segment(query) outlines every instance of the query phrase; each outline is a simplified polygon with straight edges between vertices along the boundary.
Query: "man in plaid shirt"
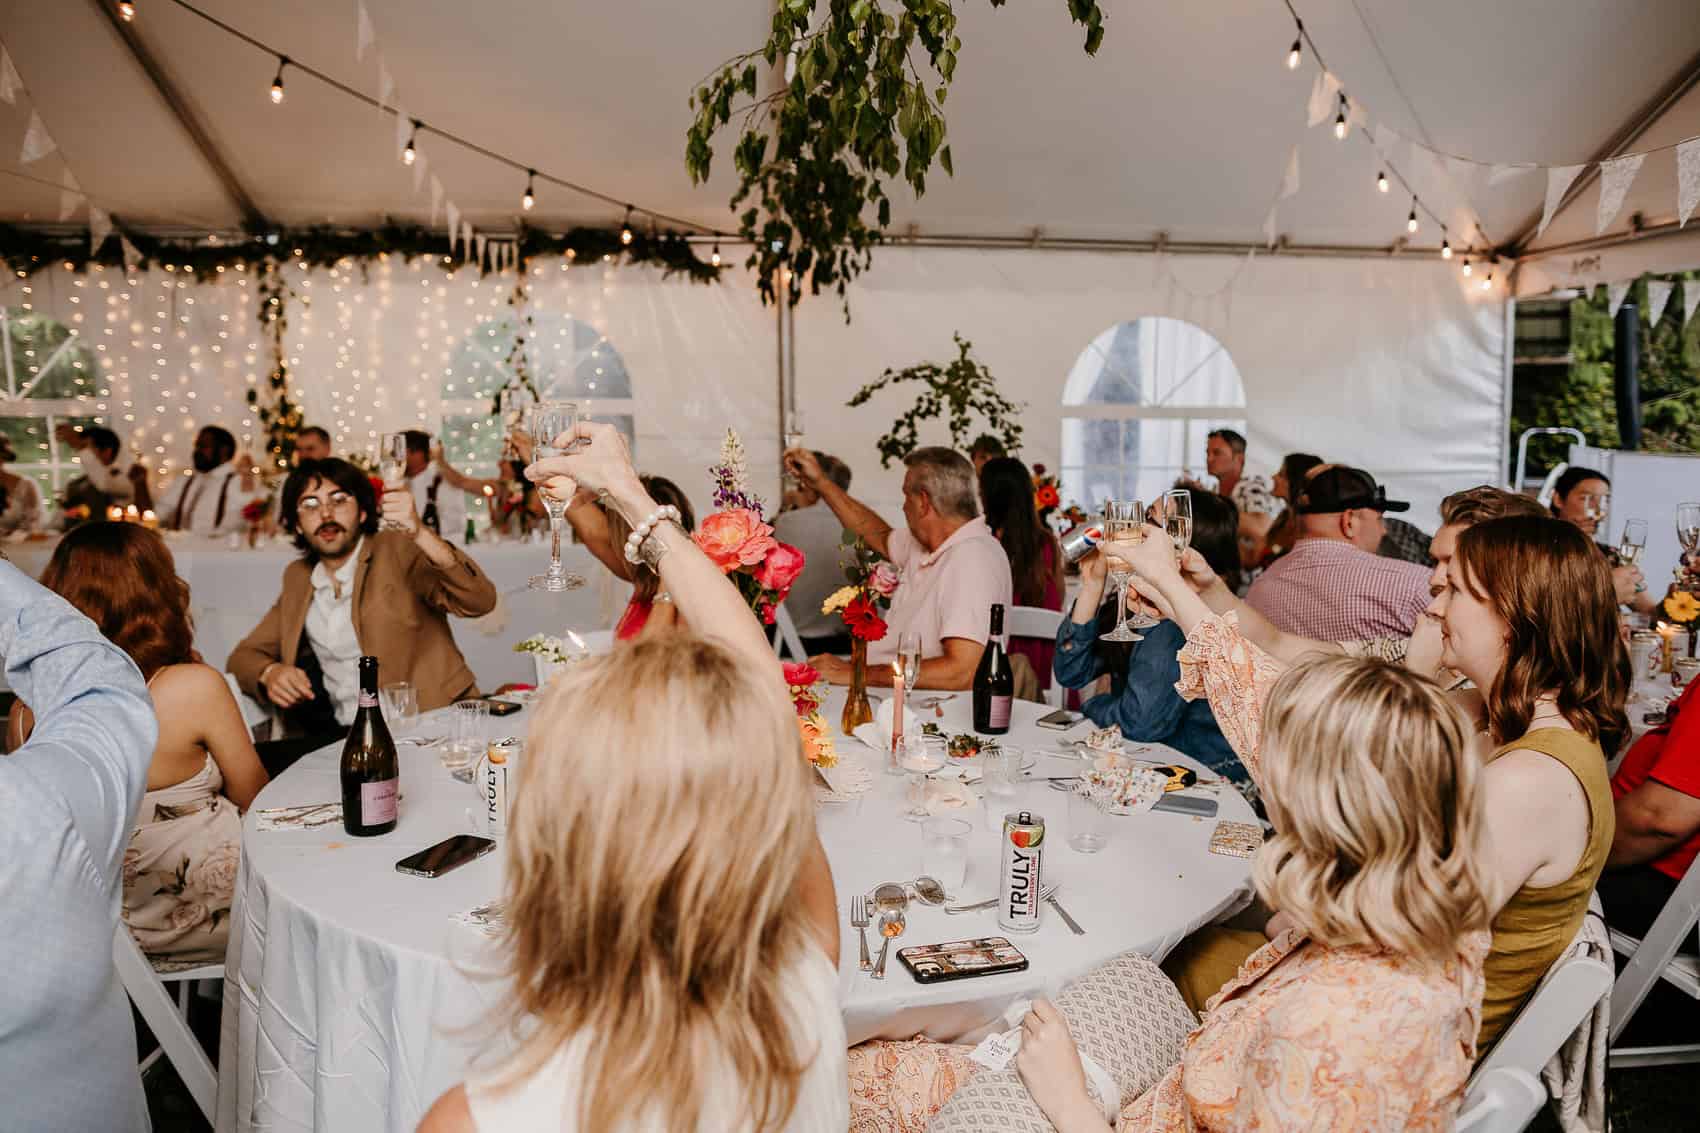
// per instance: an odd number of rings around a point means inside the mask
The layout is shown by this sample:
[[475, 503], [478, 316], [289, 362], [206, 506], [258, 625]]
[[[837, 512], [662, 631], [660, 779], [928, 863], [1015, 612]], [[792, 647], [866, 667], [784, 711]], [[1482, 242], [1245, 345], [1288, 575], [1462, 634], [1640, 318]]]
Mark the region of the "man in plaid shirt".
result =
[[1246, 602], [1282, 631], [1325, 641], [1351, 641], [1390, 636], [1408, 636], [1430, 601], [1429, 570], [1415, 564], [1379, 556], [1376, 551], [1385, 533], [1383, 512], [1408, 510], [1409, 503], [1389, 500], [1367, 471], [1344, 466], [1328, 466], [1311, 475], [1296, 500], [1301, 535], [1293, 549], [1267, 569], [1247, 592]]

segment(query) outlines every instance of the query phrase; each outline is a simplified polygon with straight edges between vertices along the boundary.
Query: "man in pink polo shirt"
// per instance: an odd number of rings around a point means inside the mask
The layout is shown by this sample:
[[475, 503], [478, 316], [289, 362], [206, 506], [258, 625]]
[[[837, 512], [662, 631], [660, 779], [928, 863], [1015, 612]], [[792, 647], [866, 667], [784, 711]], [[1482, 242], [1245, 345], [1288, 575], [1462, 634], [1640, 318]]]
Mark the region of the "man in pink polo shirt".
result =
[[[915, 687], [934, 689], [969, 689], [989, 634], [990, 607], [1012, 602], [1012, 579], [1007, 555], [980, 515], [976, 478], [970, 461], [952, 449], [925, 446], [908, 455], [903, 489], [906, 529], [896, 529], [825, 476], [811, 451], [797, 449], [784, 457], [791, 471], [815, 490], [842, 524], [897, 567], [902, 577], [887, 619], [889, 629], [884, 639], [869, 644], [869, 685], [889, 685], [900, 635], [908, 631], [920, 634], [923, 660]], [[849, 683], [849, 662], [824, 654], [810, 661], [833, 684]]]

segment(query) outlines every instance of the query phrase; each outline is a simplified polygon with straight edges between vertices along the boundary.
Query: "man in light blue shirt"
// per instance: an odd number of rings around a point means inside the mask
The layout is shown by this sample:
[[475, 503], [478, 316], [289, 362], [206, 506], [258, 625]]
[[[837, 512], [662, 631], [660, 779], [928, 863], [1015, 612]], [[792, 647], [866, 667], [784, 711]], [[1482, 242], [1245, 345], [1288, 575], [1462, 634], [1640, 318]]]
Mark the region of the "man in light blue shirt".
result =
[[0, 650], [11, 687], [36, 713], [32, 737], [11, 756], [0, 756], [0, 951], [6, 970], [0, 981], [0, 1125], [9, 1131], [147, 1130], [148, 1120], [136, 1065], [136, 1037], [126, 997], [113, 966], [112, 947], [122, 892], [122, 862], [157, 737], [157, 724], [142, 676], [127, 655], [103, 637], [91, 621], [7, 562], [0, 562]]

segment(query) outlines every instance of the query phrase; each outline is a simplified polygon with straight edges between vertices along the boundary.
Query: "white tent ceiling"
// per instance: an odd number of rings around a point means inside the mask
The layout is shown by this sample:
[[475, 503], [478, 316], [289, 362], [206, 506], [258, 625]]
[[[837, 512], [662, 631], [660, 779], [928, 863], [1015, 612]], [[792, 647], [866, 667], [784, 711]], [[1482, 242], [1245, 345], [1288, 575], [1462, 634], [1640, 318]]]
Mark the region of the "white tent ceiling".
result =
[[[1203, 4], [1108, 4], [1108, 34], [1098, 58], [1088, 58], [1060, 0], [1032, 0], [995, 10], [982, 0], [962, 0], [959, 77], [947, 105], [957, 177], [934, 176], [924, 201], [898, 204], [895, 230], [943, 236], [1059, 238], [1257, 243], [1291, 146], [1300, 144], [1303, 189], [1280, 208], [1279, 229], [1293, 244], [1384, 248], [1403, 236], [1408, 197], [1373, 191], [1378, 155], [1361, 137], [1343, 144], [1303, 121], [1315, 61], [1289, 73], [1281, 64], [1294, 27], [1280, 0]], [[726, 57], [761, 43], [771, 0], [607, 0], [593, 2], [365, 0], [407, 113], [546, 171], [708, 228], [731, 230], [728, 143], [720, 145], [715, 183], [692, 188], [681, 159], [691, 85]], [[1330, 67], [1377, 122], [1443, 150], [1491, 162], [1575, 163], [1591, 159], [1661, 93], [1700, 68], [1700, 28], [1692, 0], [1433, 1], [1313, 0], [1297, 5]], [[141, 0], [133, 31], [174, 85], [260, 214], [273, 223], [366, 226], [391, 218], [424, 222], [430, 202], [396, 158], [393, 122], [297, 73], [281, 107], [266, 98], [276, 61], [166, 0]], [[89, 196], [129, 226], [229, 230], [245, 216], [101, 8], [110, 0], [0, 0], [0, 30], [31, 97]], [[373, 56], [355, 61], [355, 2], [201, 0], [206, 10], [259, 40], [368, 92], [377, 88]], [[1474, 213], [1497, 244], [1515, 239], [1539, 213], [1545, 178], [1538, 171], [1460, 190], [1437, 168], [1405, 158], [1406, 174], [1456, 237]], [[476, 226], [499, 231], [514, 224], [522, 175], [435, 139], [422, 146], [450, 196]], [[0, 112], [0, 219], [52, 223], [58, 215], [58, 182], [60, 154], [22, 167], [16, 158], [28, 115], [23, 101]], [[1650, 157], [1613, 231], [1627, 231], [1637, 210], [1653, 225], [1674, 212], [1674, 159], [1668, 151]], [[620, 210], [557, 188], [542, 189], [535, 224], [617, 223]], [[1700, 90], [1690, 90], [1627, 150], [1700, 135]], [[1597, 187], [1585, 188], [1537, 247], [1591, 238]], [[1433, 248], [1440, 234], [1429, 224], [1414, 242]]]

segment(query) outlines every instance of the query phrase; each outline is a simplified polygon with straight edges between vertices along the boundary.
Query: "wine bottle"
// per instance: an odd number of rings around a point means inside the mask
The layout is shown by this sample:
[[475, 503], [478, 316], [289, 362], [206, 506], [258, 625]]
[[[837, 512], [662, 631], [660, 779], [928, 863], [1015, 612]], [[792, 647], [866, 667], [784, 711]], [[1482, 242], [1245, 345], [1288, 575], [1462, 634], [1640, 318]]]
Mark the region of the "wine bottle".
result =
[[396, 749], [379, 707], [378, 692], [378, 658], [363, 655], [359, 661], [359, 696], [357, 712], [346, 739], [340, 766], [344, 826], [348, 834], [361, 837], [386, 834], [395, 828], [398, 814], [399, 768]]
[[1002, 735], [1009, 731], [1013, 693], [1013, 673], [1004, 644], [1004, 605], [992, 604], [990, 618], [990, 634], [975, 674], [972, 693], [974, 732], [984, 735]]

